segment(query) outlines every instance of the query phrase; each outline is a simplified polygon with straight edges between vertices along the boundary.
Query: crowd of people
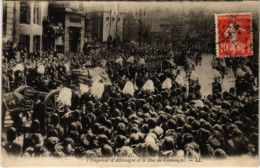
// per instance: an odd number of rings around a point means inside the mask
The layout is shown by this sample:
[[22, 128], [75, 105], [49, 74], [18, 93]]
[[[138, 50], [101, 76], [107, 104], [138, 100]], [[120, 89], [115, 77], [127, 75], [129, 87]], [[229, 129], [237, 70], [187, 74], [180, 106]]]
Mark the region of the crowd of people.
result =
[[144, 47], [126, 47], [115, 50], [104, 46], [100, 46], [91, 50], [86, 54], [74, 53], [60, 54], [48, 52], [39, 55], [29, 54], [25, 51], [16, 51], [15, 58], [3, 57], [3, 88], [7, 92], [12, 91], [19, 86], [24, 84], [46, 92], [61, 86], [69, 87], [75, 80], [72, 75], [71, 70], [79, 68], [85, 69], [98, 66], [105, 68], [112, 84], [104, 92], [102, 97], [98, 99], [87, 92], [81, 95], [73, 93], [71, 105], [62, 112], [53, 113], [48, 119], [50, 124], [46, 125], [47, 121], [44, 109], [44, 103], [42, 98], [37, 97], [31, 115], [31, 122], [26, 131], [14, 126], [10, 127], [2, 138], [2, 148], [8, 154], [19, 156], [50, 156], [61, 157], [65, 156], [88, 157], [105, 157], [118, 156], [133, 157], [137, 156], [141, 157], [150, 156], [175, 157], [180, 153], [193, 155], [195, 153], [204, 157], [211, 157], [224, 158], [228, 156], [247, 154], [258, 155], [258, 66], [256, 58], [238, 58], [226, 59], [224, 65], [223, 60], [216, 59], [212, 65], [223, 78], [230, 68], [236, 73], [236, 86], [228, 91], [222, 91], [221, 84], [219, 76], [215, 77], [212, 87], [212, 94], [203, 97], [200, 91], [201, 85], [193, 65], [189, 69], [187, 77], [182, 75], [178, 65], [174, 59], [174, 55], [168, 50], [148, 46]]

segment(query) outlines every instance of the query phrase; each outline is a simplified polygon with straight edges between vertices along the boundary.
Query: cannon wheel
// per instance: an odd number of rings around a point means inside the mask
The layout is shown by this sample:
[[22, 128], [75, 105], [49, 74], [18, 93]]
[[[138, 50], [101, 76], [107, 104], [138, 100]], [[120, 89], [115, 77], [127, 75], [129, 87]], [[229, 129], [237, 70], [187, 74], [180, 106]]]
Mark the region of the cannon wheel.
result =
[[30, 106], [32, 109], [34, 102], [35, 104], [35, 100], [33, 99], [34, 95], [34, 91], [35, 92], [33, 88], [29, 86], [25, 85], [19, 87], [13, 92], [16, 93], [19, 95], [20, 95], [20, 100], [18, 101], [22, 102], [21, 101], [26, 104]]
[[26, 89], [32, 88], [30, 86], [24, 85], [19, 87], [13, 92], [16, 92], [21, 94], [21, 92], [22, 92]]
[[56, 112], [57, 112], [57, 104], [56, 99], [59, 94], [60, 90], [61, 89], [58, 89], [54, 90], [48, 93], [44, 100], [44, 104], [45, 110], [46, 113], [51, 115], [52, 114]]

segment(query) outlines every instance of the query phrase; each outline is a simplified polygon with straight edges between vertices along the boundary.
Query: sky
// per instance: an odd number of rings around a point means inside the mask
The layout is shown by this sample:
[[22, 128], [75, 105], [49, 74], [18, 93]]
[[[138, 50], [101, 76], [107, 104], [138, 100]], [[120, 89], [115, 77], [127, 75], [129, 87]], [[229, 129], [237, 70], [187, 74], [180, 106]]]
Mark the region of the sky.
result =
[[119, 6], [120, 13], [121, 12], [135, 12], [136, 10], [145, 9], [148, 11], [152, 11], [157, 12], [158, 10], [162, 12], [168, 12], [172, 10], [177, 11], [185, 11], [202, 9], [202, 10], [214, 12], [214, 11], [219, 12], [250, 12], [259, 13], [260, 6], [260, 2], [253, 1], [241, 2], [186, 2], [152, 2], [126, 2], [120, 1], [122, 2], [83, 2], [85, 7], [86, 6], [88, 10], [98, 9], [111, 10], [117, 10], [118, 6]]

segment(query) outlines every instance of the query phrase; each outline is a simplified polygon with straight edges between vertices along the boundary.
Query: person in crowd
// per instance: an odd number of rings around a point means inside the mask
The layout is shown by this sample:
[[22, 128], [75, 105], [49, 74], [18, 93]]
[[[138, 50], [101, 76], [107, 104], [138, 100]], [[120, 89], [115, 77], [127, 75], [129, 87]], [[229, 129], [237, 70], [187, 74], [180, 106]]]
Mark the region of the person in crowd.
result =
[[[43, 100], [38, 96], [34, 97], [36, 102], [32, 116], [32, 124], [22, 146], [15, 145], [16, 135], [20, 132], [12, 127], [7, 132], [6, 139], [2, 145], [8, 154], [13, 154], [23, 156], [47, 156], [60, 157], [67, 156], [84, 157], [141, 156], [177, 156], [181, 158], [187, 151], [195, 160], [200, 161], [200, 156], [207, 157], [224, 158], [228, 156], [246, 154], [257, 155], [258, 143], [258, 86], [255, 82], [246, 83], [252, 87], [239, 90], [243, 86], [236, 86], [228, 91], [223, 92], [218, 80], [213, 81], [212, 94], [202, 98], [200, 91], [200, 80], [193, 68], [193, 62], [191, 57], [189, 65], [190, 81], [187, 85], [185, 79], [175, 65], [164, 66], [158, 61], [170, 59], [167, 49], [148, 46], [124, 47], [119, 50], [108, 46], [100, 45], [94, 49], [90, 50], [87, 54], [75, 53], [56, 54], [43, 52], [40, 58], [35, 55], [26, 56], [22, 52], [20, 62], [3, 62], [6, 74], [9, 78], [10, 83], [14, 82], [10, 90], [15, 89], [19, 82], [25, 81], [33, 87], [44, 81], [48, 87], [54, 89], [60, 86], [68, 87], [78, 80], [71, 75], [72, 69], [96, 67], [101, 66], [101, 59], [107, 60], [105, 67], [111, 80], [111, 87], [105, 89], [102, 98], [97, 99], [88, 92], [81, 95], [72, 89], [73, 101], [76, 106], [69, 106], [64, 113], [53, 113], [47, 123], [43, 107]], [[245, 78], [250, 79], [258, 78], [253, 73], [256, 63], [247, 63], [254, 60], [250, 59], [236, 62], [236, 79]], [[6, 73], [18, 64], [23, 64], [26, 80], [18, 79], [14, 73]], [[140, 67], [138, 62], [141, 58], [144, 63]], [[42, 64], [45, 68], [38, 70]], [[34, 79], [34, 83], [27, 79]]]

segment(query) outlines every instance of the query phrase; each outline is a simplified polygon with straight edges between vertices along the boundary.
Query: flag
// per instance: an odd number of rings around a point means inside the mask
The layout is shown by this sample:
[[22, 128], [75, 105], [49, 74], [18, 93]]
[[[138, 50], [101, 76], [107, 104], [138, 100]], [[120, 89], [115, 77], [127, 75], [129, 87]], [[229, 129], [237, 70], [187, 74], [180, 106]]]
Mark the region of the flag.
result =
[[154, 85], [154, 84], [152, 80], [148, 79], [150, 80], [147, 80], [143, 86], [143, 88], [142, 89], [146, 91], [153, 92], [154, 92], [154, 88], [155, 90]]
[[139, 61], [139, 65], [145, 65], [145, 59], [143, 58], [142, 57]]
[[123, 89], [123, 92], [124, 94], [128, 94], [132, 96], [134, 95], [135, 89], [134, 85], [131, 81], [127, 81]]
[[116, 63], [120, 65], [123, 65], [123, 59], [124, 58], [120, 57], [116, 59], [115, 62]]
[[66, 72], [69, 72], [70, 71], [70, 67], [69, 63], [66, 63], [65, 66]]
[[172, 87], [172, 80], [170, 78], [166, 78], [162, 85], [162, 89], [171, 89]]
[[70, 107], [71, 105], [72, 94], [72, 90], [70, 88], [64, 87], [60, 90], [60, 91], [59, 95], [57, 99], [57, 100], [63, 104], [63, 105], [68, 106]]
[[24, 71], [24, 67], [20, 62], [18, 65], [17, 63], [15, 67], [14, 68], [14, 72], [19, 70], [20, 71]]
[[112, 84], [108, 74], [107, 75], [106, 70], [100, 67], [95, 67], [97, 68], [80, 69], [76, 69], [72, 70], [72, 74], [78, 77], [80, 86], [80, 90], [82, 94], [83, 94], [90, 91], [90, 94], [97, 98], [101, 98], [103, 94], [105, 86], [111, 85]]
[[81, 94], [82, 95], [85, 93], [89, 92], [89, 90], [90, 90], [88, 85], [81, 83], [79, 83], [79, 86]]
[[196, 81], [198, 80], [198, 73], [197, 75], [196, 71], [192, 70], [194, 71], [191, 72], [190, 79]]
[[135, 57], [131, 56], [127, 59], [127, 62], [133, 64], [134, 62], [134, 58]]
[[102, 67], [106, 67], [107, 61], [103, 59], [101, 61], [101, 65]]
[[90, 90], [91, 94], [96, 98], [100, 99], [102, 97], [104, 90], [105, 89], [104, 84], [101, 80], [100, 78], [98, 79], [97, 79], [94, 81], [92, 86]]
[[180, 75], [178, 75], [175, 80], [176, 83], [181, 86], [185, 86], [185, 82], [182, 76]]
[[45, 67], [43, 65], [39, 65], [37, 71], [38, 73], [43, 75], [45, 72]]

